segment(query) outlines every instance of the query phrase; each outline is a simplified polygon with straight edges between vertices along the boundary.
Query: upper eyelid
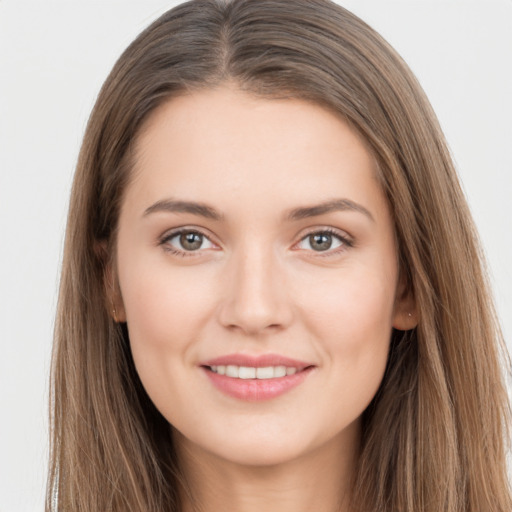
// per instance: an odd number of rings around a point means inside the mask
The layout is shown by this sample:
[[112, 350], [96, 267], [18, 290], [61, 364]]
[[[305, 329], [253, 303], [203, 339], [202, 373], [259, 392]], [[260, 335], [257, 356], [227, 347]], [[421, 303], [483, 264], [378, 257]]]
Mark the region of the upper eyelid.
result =
[[[298, 241], [300, 241], [314, 233], [329, 233], [338, 236], [342, 239], [352, 240], [353, 238], [349, 233], [344, 230], [330, 226], [316, 226], [318, 227], [307, 228], [307, 231], [302, 233]], [[175, 228], [165, 231], [159, 238], [160, 241], [169, 239], [184, 232], [192, 232], [200, 234], [208, 239], [213, 243], [217, 243], [212, 240], [213, 236], [207, 232], [202, 228], [187, 226]]]
[[331, 235], [335, 236], [346, 242], [354, 243], [354, 239], [352, 235], [345, 231], [338, 228], [327, 226], [312, 228], [305, 233], [300, 236], [299, 242], [305, 238], [313, 234], [320, 233], [327, 233]]
[[340, 236], [340, 237], [344, 237], [351, 238], [351, 236], [344, 230], [330, 226], [325, 225], [327, 226], [321, 226], [310, 228], [306, 228], [307, 230], [304, 236], [315, 233], [323, 233], [327, 232], [332, 234], [336, 234]]
[[167, 240], [174, 238], [174, 237], [183, 233], [196, 233], [201, 235], [208, 239], [211, 243], [217, 243], [212, 239], [212, 235], [208, 234], [204, 230], [200, 228], [184, 226], [185, 227], [181, 227], [172, 229], [166, 231], [160, 236], [158, 238], [160, 242], [164, 242]]

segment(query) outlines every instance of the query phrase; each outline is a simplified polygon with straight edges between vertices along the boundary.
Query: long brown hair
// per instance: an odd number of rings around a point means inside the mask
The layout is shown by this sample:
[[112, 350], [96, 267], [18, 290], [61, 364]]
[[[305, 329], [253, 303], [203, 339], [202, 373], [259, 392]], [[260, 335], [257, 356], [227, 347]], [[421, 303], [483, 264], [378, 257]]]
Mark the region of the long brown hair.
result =
[[113, 322], [105, 292], [105, 261], [115, 253], [116, 228], [123, 192], [129, 180], [133, 144], [147, 116], [172, 96], [230, 81], [243, 90], [262, 97], [292, 97], [312, 101], [335, 112], [365, 138], [379, 165], [379, 177], [393, 214], [400, 255], [400, 269], [414, 295], [420, 319], [416, 330], [393, 333], [387, 369], [379, 391], [364, 414], [360, 459], [355, 471], [354, 508], [363, 512], [510, 512], [512, 503], [506, 471], [509, 407], [503, 376], [505, 352], [486, 277], [478, 239], [443, 136], [435, 116], [416, 79], [395, 51], [364, 22], [329, 0], [195, 0], [173, 8], [146, 29], [122, 54], [103, 86], [87, 126], [75, 176], [70, 205], [54, 344], [51, 405], [51, 451], [47, 511], [178, 512], [181, 481], [169, 427], [143, 390], [131, 358], [126, 327]]

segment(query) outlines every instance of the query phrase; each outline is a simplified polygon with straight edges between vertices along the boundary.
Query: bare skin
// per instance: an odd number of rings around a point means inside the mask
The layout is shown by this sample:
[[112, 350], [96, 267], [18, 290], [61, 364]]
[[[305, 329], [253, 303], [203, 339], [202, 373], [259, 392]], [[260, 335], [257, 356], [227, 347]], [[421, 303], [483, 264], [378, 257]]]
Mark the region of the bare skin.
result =
[[[180, 445], [190, 488], [194, 490], [195, 499], [193, 504], [184, 493], [185, 512], [224, 510], [228, 512], [268, 510], [291, 511], [348, 512], [350, 491], [349, 483], [352, 468], [356, 461], [356, 450], [358, 439], [356, 438], [352, 446], [345, 447], [335, 442], [325, 445], [323, 449], [306, 456], [304, 461], [296, 460], [279, 465], [254, 467], [234, 465], [207, 453], [196, 454], [193, 449], [189, 454], [186, 441]], [[352, 428], [356, 434], [360, 426], [356, 422]]]
[[[126, 191], [120, 215], [116, 267], [120, 292], [113, 297], [119, 319], [127, 322], [134, 361], [143, 385], [158, 409], [175, 429], [179, 455], [195, 504], [185, 497], [185, 512], [262, 512], [346, 512], [359, 444], [361, 415], [378, 389], [386, 365], [391, 329], [411, 329], [416, 323], [413, 300], [402, 292], [392, 218], [377, 178], [377, 165], [361, 140], [341, 119], [321, 107], [298, 100], [263, 100], [225, 86], [172, 99], [153, 114], [142, 131], [137, 144], [133, 178]], [[276, 373], [285, 366], [290, 375], [255, 378], [263, 356]], [[236, 376], [220, 375], [214, 360], [249, 360], [233, 366]]]

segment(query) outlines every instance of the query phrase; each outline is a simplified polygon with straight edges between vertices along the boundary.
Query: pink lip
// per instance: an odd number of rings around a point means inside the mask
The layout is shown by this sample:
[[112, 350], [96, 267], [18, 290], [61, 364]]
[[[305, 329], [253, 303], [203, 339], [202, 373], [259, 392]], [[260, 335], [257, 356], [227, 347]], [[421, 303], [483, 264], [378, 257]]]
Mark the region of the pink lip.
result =
[[[304, 362], [273, 354], [269, 354], [258, 356], [251, 356], [240, 354], [231, 354], [233, 355], [222, 356], [205, 362], [200, 365], [214, 386], [223, 393], [235, 398], [247, 401], [260, 401], [273, 399], [287, 392], [301, 384], [311, 372], [315, 366]], [[230, 365], [253, 367], [284, 366], [297, 368], [297, 373], [273, 379], [238, 379], [215, 373], [208, 367], [221, 365], [225, 366]]]
[[281, 366], [294, 367], [300, 370], [313, 365], [309, 363], [286, 357], [275, 354], [265, 354], [257, 356], [254, 356], [242, 354], [232, 354], [228, 355], [222, 356], [200, 363], [201, 366], [206, 366], [231, 365], [251, 367], [258, 367]]

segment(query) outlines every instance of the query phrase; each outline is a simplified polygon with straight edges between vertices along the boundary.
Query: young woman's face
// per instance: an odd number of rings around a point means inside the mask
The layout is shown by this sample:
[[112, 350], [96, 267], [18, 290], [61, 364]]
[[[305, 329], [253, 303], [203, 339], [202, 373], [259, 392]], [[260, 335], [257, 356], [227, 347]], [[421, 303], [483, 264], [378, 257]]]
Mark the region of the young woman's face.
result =
[[392, 327], [408, 328], [408, 302], [400, 296], [394, 229], [387, 204], [377, 180], [376, 163], [361, 141], [337, 116], [315, 105], [297, 100], [264, 100], [227, 87], [174, 98], [155, 112], [140, 135], [136, 149], [133, 178], [126, 191], [119, 221], [117, 262], [120, 296], [115, 299], [119, 319], [127, 321], [134, 362], [146, 391], [164, 417], [182, 434], [181, 439], [192, 449], [241, 464], [273, 464], [290, 460], [323, 448], [356, 443], [360, 416], [376, 393], [385, 369]]

